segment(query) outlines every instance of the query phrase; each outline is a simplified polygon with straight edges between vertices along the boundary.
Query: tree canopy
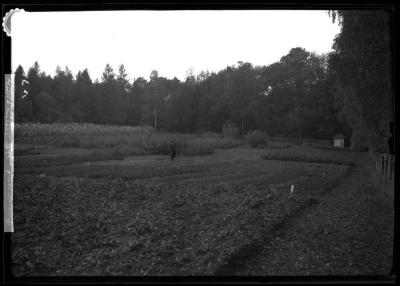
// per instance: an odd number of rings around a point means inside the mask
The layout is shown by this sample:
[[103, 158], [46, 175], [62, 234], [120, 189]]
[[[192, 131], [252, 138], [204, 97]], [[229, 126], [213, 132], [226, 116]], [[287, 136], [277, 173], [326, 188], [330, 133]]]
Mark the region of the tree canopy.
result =
[[[130, 81], [123, 65], [118, 68], [118, 74], [108, 63], [105, 67], [101, 81], [92, 82], [88, 69], [79, 72], [74, 78], [68, 68], [57, 68], [56, 75], [52, 78], [40, 72], [40, 67], [37, 62], [28, 70], [29, 89], [27, 97], [21, 100], [21, 90], [16, 95], [19, 101], [17, 121], [61, 122], [88, 122], [102, 124], [125, 125], [152, 125], [168, 131], [193, 132], [208, 131], [221, 132], [224, 122], [232, 122], [244, 133], [249, 130], [262, 130], [271, 135], [303, 137], [321, 139], [330, 139], [337, 133], [351, 134], [345, 121], [338, 119], [340, 105], [335, 104], [334, 91], [337, 84], [327, 67], [328, 55], [319, 55], [309, 52], [302, 48], [297, 47], [292, 49], [277, 62], [267, 66], [254, 66], [250, 63], [241, 61], [218, 72], [203, 71], [196, 76], [190, 71], [184, 81], [161, 77], [156, 70], [151, 71], [150, 81], [140, 77]], [[25, 76], [22, 68], [18, 67], [15, 78], [16, 86], [20, 86], [22, 80]], [[21, 102], [31, 103], [32, 109], [28, 103], [24, 108]]]
[[333, 47], [334, 51], [329, 58], [329, 71], [336, 80], [336, 86], [335, 93], [336, 101], [341, 110], [340, 115], [344, 118], [360, 140], [373, 150], [385, 151], [387, 145], [386, 141], [389, 135], [389, 122], [394, 120], [391, 65], [392, 61], [391, 53], [390, 12], [383, 10], [346, 10], [342, 11], [329, 11], [333, 21], [339, 21], [341, 28], [341, 33], [335, 38]]

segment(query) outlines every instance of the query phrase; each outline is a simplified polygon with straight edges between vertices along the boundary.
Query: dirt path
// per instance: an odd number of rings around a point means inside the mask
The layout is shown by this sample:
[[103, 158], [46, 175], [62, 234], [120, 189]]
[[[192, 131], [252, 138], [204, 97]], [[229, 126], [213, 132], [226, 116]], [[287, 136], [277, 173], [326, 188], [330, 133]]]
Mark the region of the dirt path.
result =
[[225, 275], [250, 275], [265, 276], [284, 275], [388, 275], [392, 268], [394, 217], [394, 206], [393, 193], [394, 187], [392, 183], [381, 184], [380, 180], [373, 167], [365, 167], [369, 160], [368, 155], [364, 155], [359, 161], [351, 176], [344, 180], [342, 185], [321, 197], [316, 197], [318, 202], [311, 206], [299, 217], [292, 220], [270, 238], [265, 240], [263, 246], [258, 250], [258, 254], [234, 267], [230, 270], [225, 269]]

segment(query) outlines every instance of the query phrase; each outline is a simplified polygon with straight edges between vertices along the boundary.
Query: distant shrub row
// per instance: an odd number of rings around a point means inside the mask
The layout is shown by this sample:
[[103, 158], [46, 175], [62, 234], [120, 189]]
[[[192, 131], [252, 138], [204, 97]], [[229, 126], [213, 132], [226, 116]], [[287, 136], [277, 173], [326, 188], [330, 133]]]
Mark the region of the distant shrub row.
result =
[[330, 150], [312, 147], [304, 146], [296, 146], [287, 150], [283, 150], [277, 149], [278, 150], [267, 149], [262, 158], [268, 160], [295, 161], [299, 162], [318, 163], [324, 163], [344, 165], [354, 165], [354, 153], [342, 152], [336, 152], [336, 150]]
[[[90, 124], [66, 123], [48, 124], [26, 123], [27, 124], [15, 124], [16, 134], [15, 139], [16, 143], [42, 144], [68, 148], [105, 149], [114, 149], [116, 154], [144, 154], [148, 153], [155, 154], [169, 154], [169, 149], [170, 141], [174, 141], [177, 147], [178, 154], [187, 155], [201, 155], [212, 154], [215, 149], [223, 149], [235, 147], [243, 144], [242, 140], [226, 135], [211, 132], [198, 134], [183, 134], [177, 133], [157, 132], [150, 127], [113, 126], [109, 126]], [[227, 132], [227, 134], [233, 135], [234, 133]]]
[[268, 140], [267, 133], [263, 131], [253, 130], [255, 131], [250, 131], [246, 134], [245, 138], [250, 147], [255, 148], [262, 148], [267, 147], [269, 142]]

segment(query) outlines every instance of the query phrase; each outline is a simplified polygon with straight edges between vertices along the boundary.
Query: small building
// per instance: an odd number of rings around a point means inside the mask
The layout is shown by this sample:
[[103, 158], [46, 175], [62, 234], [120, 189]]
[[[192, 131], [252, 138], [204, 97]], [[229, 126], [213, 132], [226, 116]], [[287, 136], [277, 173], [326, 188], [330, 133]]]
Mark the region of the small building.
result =
[[338, 134], [333, 137], [334, 142], [332, 143], [334, 143], [334, 147], [344, 148], [344, 146], [345, 136], [342, 134]]

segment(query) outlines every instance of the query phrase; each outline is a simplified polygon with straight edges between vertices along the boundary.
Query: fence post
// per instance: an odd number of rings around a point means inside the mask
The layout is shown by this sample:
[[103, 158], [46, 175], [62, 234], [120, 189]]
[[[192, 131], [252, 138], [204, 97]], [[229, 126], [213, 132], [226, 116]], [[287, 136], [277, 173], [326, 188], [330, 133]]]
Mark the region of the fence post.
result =
[[391, 155], [391, 179], [395, 178], [394, 177], [394, 170], [395, 164], [394, 166], [395, 156], [393, 155]]
[[376, 157], [377, 163], [377, 170], [379, 173], [380, 169], [380, 155], [381, 154], [377, 153], [377, 159]]
[[378, 171], [379, 173], [379, 160], [380, 158], [379, 153], [376, 153], [376, 164], [377, 168], [376, 168]]
[[387, 158], [386, 154], [383, 154], [383, 174], [382, 174], [385, 179], [386, 176], [387, 162]]
[[390, 175], [388, 175], [390, 171], [390, 155], [386, 155], [386, 171], [385, 178], [387, 178], [388, 180], [389, 176]]
[[393, 163], [392, 170], [392, 177], [394, 180], [395, 172], [395, 155], [391, 155], [393, 156], [392, 165]]
[[387, 165], [388, 161], [388, 157], [387, 154], [384, 154], [384, 170], [383, 174], [384, 178], [386, 178], [387, 172], [388, 168], [387, 170], [388, 164]]
[[387, 156], [387, 163], [386, 174], [386, 178], [389, 179], [390, 179], [391, 167], [391, 159], [390, 161], [391, 157], [389, 153]]
[[394, 178], [394, 172], [395, 164], [394, 166], [395, 160], [395, 156], [390, 154], [389, 157], [389, 170], [388, 179], [390, 179]]
[[386, 153], [375, 153], [375, 165], [377, 170], [380, 174], [383, 179], [391, 180], [394, 178], [395, 174], [395, 155], [390, 154]]
[[377, 167], [379, 168], [378, 170], [381, 175], [382, 171], [382, 161], [383, 159], [382, 154], [379, 153], [378, 158], [379, 156], [378, 160], [379, 158], [378, 163], [379, 166]]
[[390, 154], [387, 154], [386, 170], [386, 178], [388, 178], [388, 174], [390, 171]]

